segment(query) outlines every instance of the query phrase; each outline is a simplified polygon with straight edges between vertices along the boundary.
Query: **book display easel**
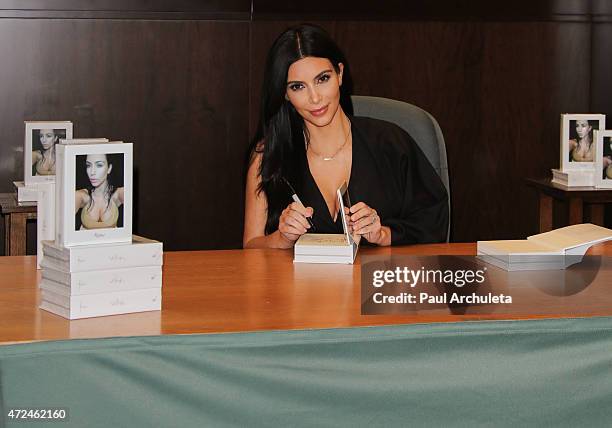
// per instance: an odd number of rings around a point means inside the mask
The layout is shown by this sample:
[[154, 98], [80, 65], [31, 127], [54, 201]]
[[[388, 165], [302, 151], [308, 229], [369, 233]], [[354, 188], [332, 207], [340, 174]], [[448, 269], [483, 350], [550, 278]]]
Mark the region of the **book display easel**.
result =
[[163, 247], [161, 242], [132, 235], [133, 166], [132, 157], [132, 144], [101, 139], [62, 139], [55, 147], [54, 178], [37, 185], [36, 191], [38, 206], [38, 264], [42, 271], [40, 308], [69, 319], [74, 319], [157, 310], [161, 309]]
[[73, 124], [69, 121], [25, 121], [24, 158], [24, 174], [23, 181], [13, 181], [17, 195], [18, 202], [36, 202], [38, 198], [39, 185], [43, 183], [54, 182], [56, 171], [56, 148], [61, 139], [72, 139], [73, 133]]

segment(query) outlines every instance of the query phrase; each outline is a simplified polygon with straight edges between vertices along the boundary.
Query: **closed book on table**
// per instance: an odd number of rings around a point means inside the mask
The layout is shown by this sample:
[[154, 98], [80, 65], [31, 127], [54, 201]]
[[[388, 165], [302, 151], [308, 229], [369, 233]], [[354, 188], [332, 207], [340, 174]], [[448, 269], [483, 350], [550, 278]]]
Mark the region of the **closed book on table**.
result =
[[47, 290], [42, 288], [41, 293], [42, 300], [39, 308], [69, 319], [75, 319], [92, 317], [161, 310], [162, 292], [162, 288], [147, 289], [101, 293], [88, 295], [70, 296]]
[[561, 269], [565, 268], [565, 261], [563, 257], [565, 253], [563, 250], [555, 250], [548, 246], [546, 246], [526, 240], [503, 240], [501, 241], [479, 241], [477, 245], [477, 251], [479, 258], [488, 263], [509, 271], [524, 270], [548, 270]]
[[13, 183], [17, 192], [17, 202], [30, 202], [35, 203], [38, 198], [38, 191], [39, 191], [37, 183], [32, 183], [27, 185], [22, 181], [17, 181]]
[[42, 262], [43, 269], [42, 274], [43, 281], [51, 281], [66, 288], [71, 295], [93, 294], [107, 292], [149, 288], [160, 288], [162, 285], [162, 266], [150, 266], [79, 272], [72, 272], [55, 269], [53, 266], [59, 264], [53, 262], [52, 257], [46, 257]]
[[349, 243], [344, 234], [305, 234], [299, 238], [294, 247], [294, 262], [319, 263], [340, 263], [349, 264], [353, 263], [358, 247], [357, 243]]
[[553, 178], [552, 182], [558, 184], [569, 187], [590, 187], [595, 186], [595, 178], [596, 174], [595, 170], [587, 170], [562, 171], [558, 169], [553, 169]]
[[155, 266], [161, 266], [163, 261], [163, 247], [161, 242], [133, 235], [132, 243], [102, 244], [67, 247], [57, 245], [55, 241], [43, 241], [44, 260], [49, 258], [47, 266], [57, 270], [72, 272], [80, 272], [111, 269], [119, 269], [132, 267]]

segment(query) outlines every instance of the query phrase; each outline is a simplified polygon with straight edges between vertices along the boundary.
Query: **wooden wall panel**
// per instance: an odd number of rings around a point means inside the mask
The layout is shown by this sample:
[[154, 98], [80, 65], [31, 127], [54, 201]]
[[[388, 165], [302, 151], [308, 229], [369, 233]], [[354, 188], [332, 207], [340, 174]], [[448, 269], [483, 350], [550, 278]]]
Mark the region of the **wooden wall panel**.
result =
[[[559, 167], [560, 112], [588, 112], [589, 75], [588, 75], [590, 31], [588, 24], [572, 23], [491, 24], [485, 24], [485, 46], [483, 54], [483, 80], [481, 90], [480, 130], [475, 147], [476, 154], [471, 165], [463, 162], [461, 154], [455, 150], [453, 165], [463, 183], [457, 209], [461, 228], [456, 235], [461, 241], [476, 235], [481, 239], [508, 239], [538, 233], [538, 208], [536, 194], [532, 189], [525, 186], [524, 177], [551, 176], [550, 169]], [[479, 207], [477, 215], [473, 215], [474, 207]]]
[[338, 41], [344, 49], [351, 67], [355, 94], [378, 96], [409, 102], [430, 112], [439, 122], [446, 140], [451, 180], [451, 195], [453, 203], [452, 218], [452, 237], [461, 236], [461, 232], [468, 229], [458, 219], [457, 214], [462, 212], [463, 200], [461, 196], [468, 183], [462, 179], [456, 179], [470, 169], [476, 155], [473, 149], [478, 143], [480, 108], [483, 36], [481, 23], [394, 23], [364, 22], [358, 23], [338, 23]]
[[248, 100], [248, 24], [236, 22], [178, 21], [52, 20], [0, 20], [0, 57], [9, 59], [0, 70], [0, 98], [12, 101], [0, 104], [0, 120], [6, 136], [1, 146], [0, 191], [9, 191], [11, 181], [22, 175], [23, 119], [73, 119], [76, 137], [106, 137], [134, 143], [135, 189], [135, 232], [164, 241], [168, 249], [213, 248], [240, 246], [243, 209], [242, 159], [248, 137], [248, 112], [245, 106]]
[[[276, 0], [253, 0], [253, 19], [258, 20], [298, 20], [303, 21], [322, 20], [335, 21], [339, 20], [350, 21], [358, 20], [365, 21], [491, 21], [588, 21], [591, 8], [591, 0], [515, 0], [511, 2], [494, 2], [486, 0], [378, 0], [375, 4], [369, 0], [340, 0], [318, 3], [314, 6], [305, 2], [284, 2]], [[592, 0], [604, 2], [609, 0]]]
[[249, 20], [251, 13], [251, 0], [99, 0], [89, 1], [74, 0], [0, 0], [0, 18], [43, 18], [66, 19], [139, 19], [174, 20], [194, 19], [223, 20]]
[[267, 0], [195, 1], [101, 0], [85, 4], [71, 0], [35, 0], [0, 0], [0, 98], [0, 125], [4, 131], [0, 146], [0, 193], [12, 190], [10, 182], [22, 176], [23, 119], [73, 119], [77, 136], [104, 136], [135, 142], [136, 192], [135, 231], [165, 241], [167, 249], [226, 248], [241, 245], [243, 198], [243, 155], [257, 123], [264, 58], [273, 40], [286, 27], [307, 20], [325, 27], [344, 50], [351, 66], [355, 93], [400, 99], [423, 107], [437, 117], [446, 138], [452, 184], [452, 240], [461, 241], [495, 238], [520, 238], [536, 231], [537, 203], [535, 193], [522, 183], [525, 176], [545, 176], [558, 164], [559, 113], [594, 111], [612, 115], [611, 61], [612, 17], [608, 0], [521, 0], [507, 7], [482, 0], [472, 1], [441, 0], [435, 2], [382, 0], [373, 12], [371, 2], [342, 0], [313, 7]]

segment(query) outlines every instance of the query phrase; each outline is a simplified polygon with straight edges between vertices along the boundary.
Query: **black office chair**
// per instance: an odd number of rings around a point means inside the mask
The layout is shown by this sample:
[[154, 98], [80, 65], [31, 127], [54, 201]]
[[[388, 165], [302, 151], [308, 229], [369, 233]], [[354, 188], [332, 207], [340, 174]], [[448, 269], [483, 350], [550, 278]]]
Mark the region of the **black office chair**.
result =
[[[450, 187], [446, 149], [443, 135], [439, 125], [435, 118], [426, 111], [409, 103], [385, 98], [368, 96], [359, 96], [355, 95], [351, 97], [355, 116], [364, 116], [388, 121], [398, 125], [412, 136], [440, 177], [447, 191], [448, 197], [449, 217], [450, 215]], [[447, 243], [450, 237], [450, 216], [447, 234]]]

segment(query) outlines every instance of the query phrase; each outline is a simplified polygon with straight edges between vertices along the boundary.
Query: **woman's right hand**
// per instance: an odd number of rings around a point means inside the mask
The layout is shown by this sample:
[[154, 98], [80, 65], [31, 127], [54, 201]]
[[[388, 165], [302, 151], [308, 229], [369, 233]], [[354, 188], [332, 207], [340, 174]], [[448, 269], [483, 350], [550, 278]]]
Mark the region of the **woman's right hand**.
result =
[[301, 235], [305, 234], [310, 227], [306, 217], [311, 217], [313, 214], [313, 209], [310, 207], [303, 207], [300, 203], [293, 202], [282, 211], [279, 221], [279, 228], [278, 228], [280, 235], [292, 245]]

